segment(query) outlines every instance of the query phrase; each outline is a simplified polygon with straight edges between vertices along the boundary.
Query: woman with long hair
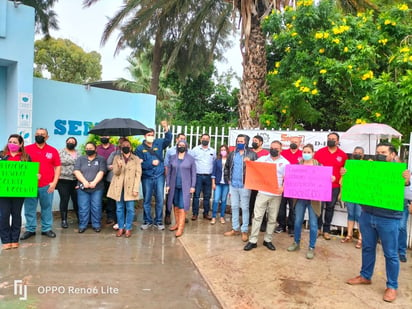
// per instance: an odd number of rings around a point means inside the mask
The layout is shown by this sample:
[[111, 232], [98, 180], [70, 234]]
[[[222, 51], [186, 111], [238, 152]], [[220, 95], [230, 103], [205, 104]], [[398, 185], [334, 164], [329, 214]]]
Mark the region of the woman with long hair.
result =
[[212, 188], [214, 191], [214, 198], [212, 208], [212, 217], [211, 224], [215, 224], [218, 207], [220, 201], [220, 221], [223, 225], [225, 222], [225, 214], [227, 202], [227, 198], [229, 191], [229, 185], [224, 179], [224, 169], [227, 158], [229, 154], [229, 147], [226, 145], [221, 145], [217, 154], [217, 159], [214, 161], [212, 175]]

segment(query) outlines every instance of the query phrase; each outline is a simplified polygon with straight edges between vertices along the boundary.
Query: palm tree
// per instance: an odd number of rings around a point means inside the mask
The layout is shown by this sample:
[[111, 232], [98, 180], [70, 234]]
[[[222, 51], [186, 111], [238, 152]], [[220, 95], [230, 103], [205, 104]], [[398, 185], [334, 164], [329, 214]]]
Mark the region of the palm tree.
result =
[[43, 33], [46, 38], [50, 38], [50, 29], [59, 30], [57, 17], [56, 13], [52, 8], [58, 0], [22, 0], [21, 3], [25, 5], [33, 7], [35, 10], [35, 18], [36, 32]]
[[[126, 46], [132, 47], [138, 54], [152, 49], [152, 78], [150, 88], [150, 93], [157, 95], [159, 84], [160, 73], [163, 67], [166, 74], [172, 68], [183, 76], [189, 69], [200, 72], [206, 66], [223, 53], [223, 49], [229, 45], [229, 41], [224, 39], [230, 34], [231, 24], [229, 18], [231, 11], [231, 6], [222, 1], [210, 0], [199, 1], [195, 0], [127, 0], [109, 21], [105, 27], [102, 38], [103, 45], [117, 28], [121, 31], [117, 45], [117, 51]], [[88, 7], [99, 0], [83, 0], [84, 7]]]

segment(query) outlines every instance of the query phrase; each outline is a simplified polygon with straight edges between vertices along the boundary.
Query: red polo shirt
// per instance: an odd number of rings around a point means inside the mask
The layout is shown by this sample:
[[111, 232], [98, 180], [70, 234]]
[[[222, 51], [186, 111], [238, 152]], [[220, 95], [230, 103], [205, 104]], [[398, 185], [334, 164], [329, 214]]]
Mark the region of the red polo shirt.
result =
[[38, 186], [43, 187], [49, 185], [53, 181], [55, 173], [55, 168], [61, 165], [60, 157], [58, 151], [53, 147], [47, 144], [43, 148], [37, 147], [39, 146], [35, 143], [25, 147], [26, 152], [30, 155], [32, 162], [39, 162], [39, 172], [41, 176], [39, 180]]
[[263, 157], [261, 156], [265, 156], [269, 154], [269, 151], [265, 149], [262, 148], [259, 152], [255, 152], [258, 158]]
[[332, 188], [340, 187], [339, 183], [341, 178], [340, 169], [344, 166], [346, 159], [347, 161], [347, 156], [345, 152], [344, 152], [339, 148], [333, 153], [330, 152], [328, 147], [323, 147], [316, 152], [314, 158], [320, 163], [324, 166], [332, 166], [333, 168], [333, 176], [335, 176], [335, 180], [332, 184]]
[[281, 152], [281, 155], [285, 158], [291, 163], [289, 164], [297, 164], [300, 162], [298, 161], [302, 159], [302, 150], [298, 149], [297, 150], [295, 153], [292, 152], [290, 148], [288, 149], [286, 149]]

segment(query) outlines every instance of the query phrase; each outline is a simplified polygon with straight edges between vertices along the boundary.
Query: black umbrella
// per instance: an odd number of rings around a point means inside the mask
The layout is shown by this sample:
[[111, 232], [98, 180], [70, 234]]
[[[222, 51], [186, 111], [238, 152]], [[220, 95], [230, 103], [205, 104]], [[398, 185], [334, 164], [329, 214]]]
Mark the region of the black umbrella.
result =
[[144, 135], [149, 132], [149, 128], [148, 128], [140, 122], [129, 118], [112, 118], [110, 119], [105, 119], [100, 122], [92, 128], [89, 132], [90, 134], [94, 134], [102, 136], [125, 136]]

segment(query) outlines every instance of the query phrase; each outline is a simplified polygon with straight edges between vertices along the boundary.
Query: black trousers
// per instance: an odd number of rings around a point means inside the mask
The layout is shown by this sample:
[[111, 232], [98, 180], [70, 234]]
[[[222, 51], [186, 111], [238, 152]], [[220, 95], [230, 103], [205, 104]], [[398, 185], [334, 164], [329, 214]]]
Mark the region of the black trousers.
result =
[[73, 208], [75, 211], [77, 218], [78, 216], [78, 210], [77, 193], [75, 189], [75, 188], [77, 184], [77, 180], [75, 180], [59, 179], [59, 180], [56, 187], [59, 193], [60, 199], [60, 211], [62, 212], [66, 212], [67, 214], [70, 197], [73, 203]]
[[111, 182], [104, 180], [105, 190], [103, 196], [104, 197], [106, 197], [106, 203], [105, 207], [106, 215], [106, 219], [108, 220], [110, 219], [116, 222], [117, 222], [116, 205], [116, 201], [108, 197], [107, 198], [107, 193], [110, 186]]
[[[8, 197], [0, 197], [0, 237], [3, 244], [14, 243], [18, 243], [19, 241], [20, 234], [22, 222], [21, 214], [24, 198]], [[10, 225], [10, 215], [12, 220]]]
[[[331, 202], [323, 202], [322, 205], [322, 210], [321, 214], [318, 219], [318, 229], [321, 230], [322, 228], [322, 223], [323, 225], [323, 232], [329, 233], [330, 232], [330, 228], [331, 222], [333, 218], [335, 204], [336, 204], [340, 191], [340, 187], [336, 187], [338, 188], [332, 188], [332, 198]], [[322, 222], [323, 214], [324, 212], [324, 222]]]
[[[290, 231], [294, 229], [295, 216], [295, 213], [293, 205], [293, 198], [286, 198], [282, 196], [281, 202], [279, 208], [278, 216], [277, 219], [278, 223], [282, 228], [286, 228], [286, 225]], [[289, 205], [289, 213], [287, 217], [287, 214], [287, 205]]]

